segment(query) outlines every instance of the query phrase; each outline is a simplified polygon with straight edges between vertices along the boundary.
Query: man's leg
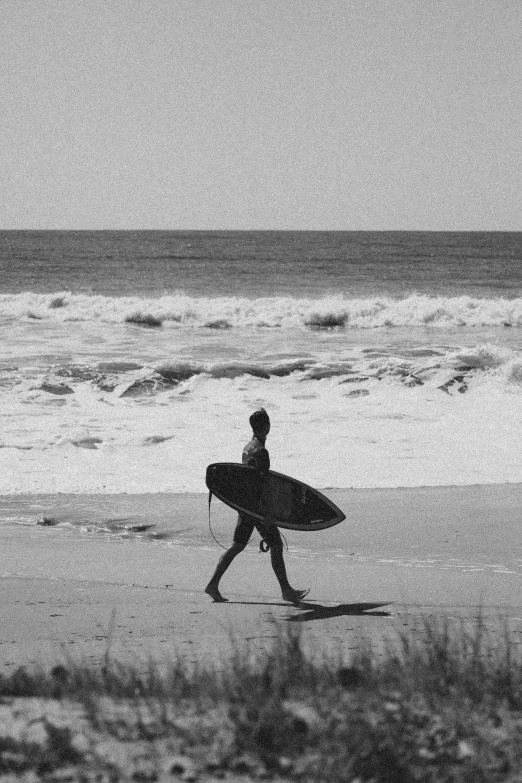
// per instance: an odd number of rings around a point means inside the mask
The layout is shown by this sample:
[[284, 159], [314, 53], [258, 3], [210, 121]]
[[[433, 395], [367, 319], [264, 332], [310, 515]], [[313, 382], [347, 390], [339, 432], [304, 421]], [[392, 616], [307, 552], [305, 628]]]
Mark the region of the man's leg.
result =
[[275, 525], [261, 527], [257, 527], [264, 540], [270, 547], [271, 563], [274, 572], [281, 588], [283, 599], [295, 603], [302, 599], [308, 592], [308, 590], [297, 590], [291, 587], [288, 580], [283, 554], [283, 544], [279, 530]]
[[254, 528], [254, 524], [249, 518], [239, 515], [236, 525], [232, 546], [223, 554], [218, 562], [214, 573], [210, 581], [206, 587], [205, 592], [210, 595], [215, 602], [223, 602], [227, 600], [221, 594], [219, 590], [219, 584], [220, 580], [236, 556], [245, 548], [251, 537]]
[[210, 581], [204, 591], [211, 596], [215, 602], [223, 602], [228, 600], [222, 596], [219, 590], [219, 584], [220, 580], [236, 556], [244, 549], [244, 545], [234, 542], [228, 551], [225, 551], [219, 560], [214, 573]]
[[283, 548], [282, 544], [276, 543], [270, 545], [270, 554], [272, 567], [283, 593], [291, 591], [291, 587], [288, 581], [286, 569], [283, 554]]

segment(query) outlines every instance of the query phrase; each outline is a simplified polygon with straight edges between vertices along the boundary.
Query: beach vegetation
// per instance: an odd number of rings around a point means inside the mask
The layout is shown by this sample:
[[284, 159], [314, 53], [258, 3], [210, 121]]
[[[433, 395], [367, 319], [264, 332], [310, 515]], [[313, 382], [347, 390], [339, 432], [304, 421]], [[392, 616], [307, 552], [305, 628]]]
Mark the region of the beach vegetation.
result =
[[479, 616], [473, 626], [429, 617], [417, 629], [398, 633], [378, 649], [364, 643], [347, 661], [340, 655], [321, 655], [307, 648], [299, 628], [285, 626], [267, 649], [255, 652], [241, 641], [232, 639], [229, 657], [221, 661], [189, 660], [179, 653], [167, 661], [125, 663], [112, 656], [109, 632], [106, 653], [97, 665], [66, 659], [50, 668], [19, 669], [0, 676], [0, 775], [35, 775], [44, 780], [140, 780], [253, 780], [257, 779], [373, 783], [413, 783], [417, 781], [492, 783], [522, 781], [522, 660], [517, 636], [506, 627], [492, 633]]

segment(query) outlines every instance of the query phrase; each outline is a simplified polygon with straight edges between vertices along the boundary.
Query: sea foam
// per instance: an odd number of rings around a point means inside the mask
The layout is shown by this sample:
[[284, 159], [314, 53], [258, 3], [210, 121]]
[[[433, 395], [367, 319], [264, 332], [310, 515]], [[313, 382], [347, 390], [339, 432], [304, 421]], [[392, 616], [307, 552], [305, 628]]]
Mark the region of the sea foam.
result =
[[0, 295], [0, 319], [29, 319], [49, 321], [97, 321], [109, 323], [123, 323], [142, 328], [183, 327], [202, 328], [218, 330], [251, 327], [263, 328], [360, 329], [421, 326], [436, 327], [463, 326], [522, 326], [522, 298], [509, 299], [505, 298], [481, 299], [468, 296], [452, 297], [441, 297], [416, 294], [401, 298], [374, 297], [365, 299], [351, 298], [346, 294], [318, 299], [303, 299], [288, 297], [271, 297], [249, 299], [242, 297], [193, 297], [179, 293], [156, 298], [91, 296], [66, 292], [39, 294], [28, 293]]
[[[273, 374], [247, 364], [168, 362], [127, 370], [125, 365], [110, 365], [120, 370], [112, 385], [87, 368], [83, 376], [77, 366], [71, 376], [46, 374], [0, 389], [4, 417], [0, 445], [0, 492], [204, 492], [205, 465], [215, 461], [239, 461], [244, 443], [249, 436], [248, 415], [259, 405], [269, 410], [273, 424], [269, 445], [274, 469], [288, 473], [318, 487], [377, 487], [504, 482], [522, 482], [522, 405], [522, 362], [518, 354], [490, 345], [429, 356], [376, 356], [377, 351], [358, 354], [351, 363], [304, 363], [292, 372]], [[58, 384], [65, 383], [71, 391], [63, 395]]]

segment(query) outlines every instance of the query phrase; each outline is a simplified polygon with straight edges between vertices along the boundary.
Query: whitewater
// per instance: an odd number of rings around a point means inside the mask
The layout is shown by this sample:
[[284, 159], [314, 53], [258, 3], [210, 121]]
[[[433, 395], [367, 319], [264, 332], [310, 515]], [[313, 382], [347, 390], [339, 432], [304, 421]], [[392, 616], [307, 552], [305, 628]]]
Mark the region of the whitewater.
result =
[[64, 290], [44, 293], [27, 292], [0, 294], [0, 326], [4, 340], [0, 369], [0, 491], [4, 493], [124, 493], [203, 492], [206, 464], [216, 461], [238, 461], [247, 437], [249, 412], [263, 405], [273, 420], [269, 446], [274, 469], [295, 476], [319, 488], [386, 487], [522, 482], [522, 298], [428, 295], [350, 297], [347, 293], [316, 297], [196, 296], [178, 292], [156, 297], [83, 294]]
[[283, 328], [298, 327], [370, 329], [384, 327], [436, 326], [522, 326], [522, 298], [480, 298], [469, 296], [448, 297], [416, 294], [401, 298], [386, 297], [350, 298], [344, 295], [324, 296], [319, 299], [284, 297], [192, 297], [181, 292], [159, 298], [91, 296], [63, 291], [55, 293], [0, 294], [0, 319], [28, 319], [57, 322], [78, 321], [99, 321], [107, 323], [131, 323], [152, 327], [184, 327], [219, 329], [252, 327], [261, 328]]

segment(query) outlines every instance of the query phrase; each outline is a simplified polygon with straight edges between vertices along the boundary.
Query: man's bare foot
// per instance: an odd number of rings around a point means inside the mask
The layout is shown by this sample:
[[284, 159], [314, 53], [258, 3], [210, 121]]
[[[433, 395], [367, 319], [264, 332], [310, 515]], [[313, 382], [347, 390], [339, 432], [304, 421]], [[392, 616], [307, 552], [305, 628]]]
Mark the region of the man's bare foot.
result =
[[205, 589], [205, 592], [212, 598], [214, 602], [226, 602], [229, 600], [222, 596], [218, 588], [209, 583]]
[[292, 603], [298, 603], [304, 599], [308, 594], [310, 592], [310, 588], [303, 590], [292, 589], [287, 591], [284, 591], [282, 595], [283, 599]]

